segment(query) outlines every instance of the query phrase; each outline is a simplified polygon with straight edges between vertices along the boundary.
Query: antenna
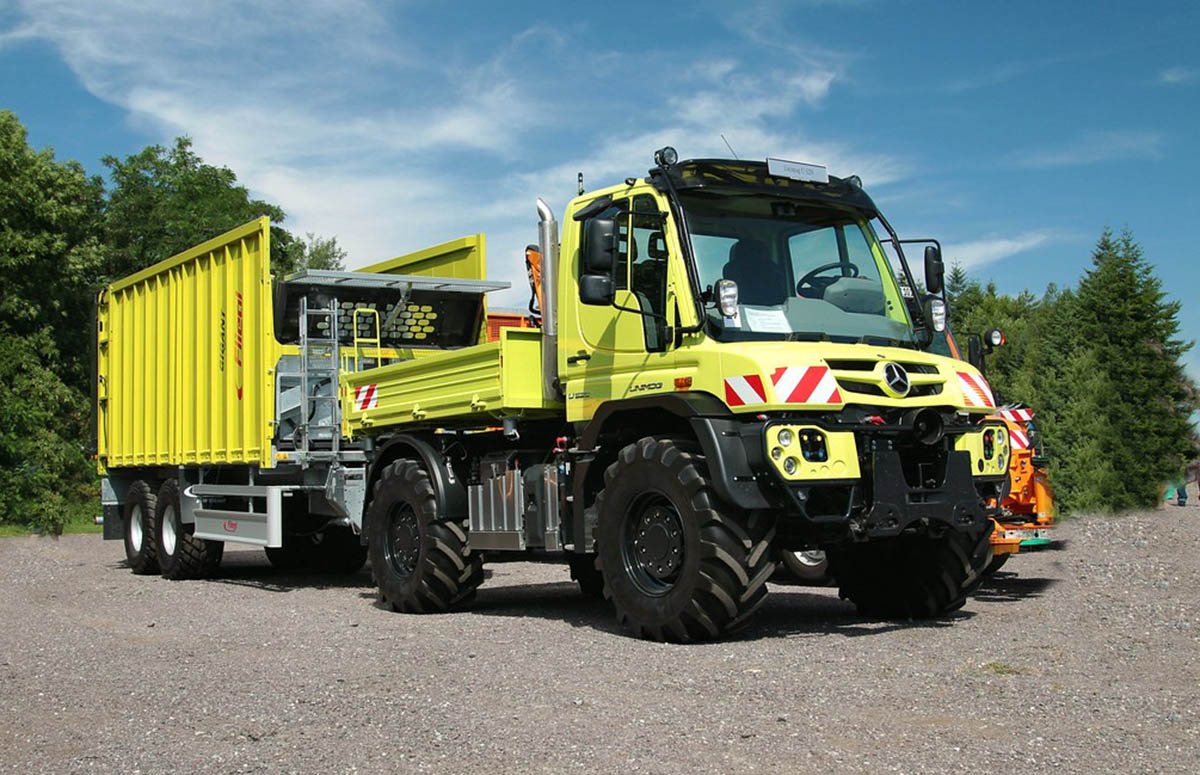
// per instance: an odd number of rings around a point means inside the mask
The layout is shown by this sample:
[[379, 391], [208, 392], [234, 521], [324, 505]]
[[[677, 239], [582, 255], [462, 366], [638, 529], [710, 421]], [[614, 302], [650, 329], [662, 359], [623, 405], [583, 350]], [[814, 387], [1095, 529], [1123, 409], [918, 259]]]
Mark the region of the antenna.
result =
[[581, 195], [585, 192], [584, 183], [584, 176], [581, 170], [578, 174], [577, 179], [578, 183], [577, 194]]
[[725, 137], [723, 133], [721, 133], [720, 136], [725, 143], [727, 147], [736, 160], [740, 160], [740, 158], [734, 150], [729, 142]]

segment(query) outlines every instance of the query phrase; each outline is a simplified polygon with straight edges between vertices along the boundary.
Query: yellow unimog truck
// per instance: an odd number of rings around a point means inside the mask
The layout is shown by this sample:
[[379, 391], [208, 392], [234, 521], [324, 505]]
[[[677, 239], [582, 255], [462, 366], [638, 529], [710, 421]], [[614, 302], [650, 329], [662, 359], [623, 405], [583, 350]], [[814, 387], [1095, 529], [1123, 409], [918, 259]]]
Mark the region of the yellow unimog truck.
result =
[[[123, 538], [132, 570], [184, 579], [213, 573], [225, 541], [262, 545], [275, 564], [355, 571], [368, 555], [382, 603], [406, 613], [445, 611], [473, 597], [489, 558], [561, 559], [586, 593], [605, 596], [629, 631], [646, 638], [680, 641], [716, 638], [744, 624], [764, 599], [780, 551], [825, 550], [842, 593], [866, 615], [905, 618], [936, 617], [961, 607], [989, 561], [990, 518], [1007, 479], [1008, 439], [1003, 423], [984, 419], [995, 403], [982, 376], [967, 364], [921, 351], [945, 317], [936, 301], [910, 313], [877, 234], [899, 241], [857, 179], [830, 177], [823, 167], [787, 161], [680, 160], [666, 147], [647, 175], [577, 197], [567, 204], [561, 238], [551, 208], [538, 199], [542, 326], [502, 329], [498, 341], [485, 341], [484, 293], [502, 286], [484, 279], [483, 238], [468, 238], [353, 272], [308, 271], [273, 280], [268, 273], [267, 222], [248, 225], [110, 286], [99, 297], [98, 411], [106, 537]], [[943, 282], [940, 255], [933, 248], [925, 254], [925, 285], [936, 292]], [[899, 270], [915, 288], [911, 270], [901, 255]]]

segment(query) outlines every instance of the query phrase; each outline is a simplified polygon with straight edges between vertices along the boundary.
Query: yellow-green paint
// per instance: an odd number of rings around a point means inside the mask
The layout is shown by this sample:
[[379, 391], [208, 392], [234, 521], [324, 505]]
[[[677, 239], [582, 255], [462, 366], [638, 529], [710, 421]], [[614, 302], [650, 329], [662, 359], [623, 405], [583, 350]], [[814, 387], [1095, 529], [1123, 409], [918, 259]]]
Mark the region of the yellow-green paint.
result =
[[[435, 422], [442, 425], [464, 427], [487, 427], [505, 416], [561, 415], [562, 404], [543, 401], [540, 366], [542, 339], [539, 329], [502, 329], [501, 340], [456, 350], [436, 352], [424, 358], [342, 375], [343, 417], [348, 429], [353, 433], [391, 426]], [[364, 411], [353, 400], [361, 388], [373, 386], [378, 405]]]
[[[663, 214], [671, 212], [665, 197], [641, 179], [630, 185], [620, 185], [589, 192], [569, 203], [562, 219], [558, 297], [559, 311], [559, 374], [565, 389], [568, 422], [588, 421], [603, 402], [676, 391], [675, 379], [691, 380], [689, 391], [709, 393], [724, 401], [724, 379], [756, 375], [766, 390], [765, 403], [730, 407], [734, 413], [745, 414], [798, 409], [822, 411], [840, 409], [844, 404], [789, 404], [774, 392], [771, 374], [783, 367], [827, 366], [826, 360], [874, 361], [875, 367], [870, 371], [834, 372], [835, 376], [882, 385], [883, 362], [894, 361], [935, 367], [936, 373], [927, 374], [909, 370], [912, 386], [941, 385], [941, 390], [934, 395], [897, 398], [839, 390], [845, 402], [884, 407], [949, 406], [983, 416], [992, 410], [967, 404], [955, 371], [978, 372], [962, 362], [910, 349], [857, 344], [766, 341], [723, 343], [702, 335], [684, 336], [678, 347], [672, 342], [665, 352], [647, 352], [641, 314], [604, 306], [587, 306], [579, 303], [580, 247], [583, 226], [571, 216], [597, 197], [610, 196], [615, 200], [630, 200], [642, 196], [650, 196]], [[698, 322], [675, 220], [669, 216], [662, 225], [668, 252], [666, 308], [668, 319], [687, 327]], [[891, 317], [905, 319], [905, 307], [880, 246], [874, 245]], [[638, 299], [626, 289], [616, 291], [616, 305], [639, 309]], [[580, 355], [591, 356], [585, 360], [567, 360]]]
[[457, 239], [367, 266], [357, 271], [477, 280], [486, 280], [486, 236], [481, 233]]
[[[792, 481], [859, 479], [860, 471], [856, 444], [853, 432], [829, 432], [814, 426], [781, 424], [769, 426], [766, 433], [764, 454], [785, 480]], [[821, 462], [811, 462], [804, 459], [800, 444], [801, 433], [821, 433], [825, 438], [828, 460]], [[793, 433], [791, 444], [784, 445], [779, 442], [779, 432], [786, 429]], [[786, 472], [784, 464], [789, 457], [796, 461], [796, 469], [791, 475]], [[772, 451], [776, 449], [781, 450], [777, 458]]]
[[[1002, 424], [988, 423], [979, 430], [958, 437], [955, 443], [955, 450], [969, 452], [971, 456], [971, 465], [972, 473], [977, 476], [992, 476], [1007, 475], [1010, 451], [1007, 431]], [[992, 458], [987, 458], [984, 454], [984, 434], [989, 431], [995, 432], [996, 438]]]
[[269, 219], [263, 217], [112, 284], [100, 294], [98, 306], [97, 367], [98, 458], [101, 469], [131, 466], [239, 463], [272, 467], [271, 442], [275, 410], [274, 369], [281, 350], [274, 336], [270, 274]]

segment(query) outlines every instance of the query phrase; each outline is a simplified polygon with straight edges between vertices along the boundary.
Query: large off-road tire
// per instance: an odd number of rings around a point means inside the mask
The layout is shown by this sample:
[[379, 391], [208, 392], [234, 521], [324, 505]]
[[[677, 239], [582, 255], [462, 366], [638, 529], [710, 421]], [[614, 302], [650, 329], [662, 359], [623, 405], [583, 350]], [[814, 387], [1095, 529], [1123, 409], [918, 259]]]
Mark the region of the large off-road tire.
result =
[[174, 580], [206, 578], [212, 575], [221, 562], [224, 546], [223, 542], [193, 537], [194, 525], [182, 523], [181, 517], [179, 487], [176, 479], [168, 479], [158, 491], [156, 515], [158, 560], [162, 575], [166, 578]]
[[376, 483], [366, 517], [369, 541], [369, 555], [381, 602], [396, 611], [408, 613], [428, 613], [443, 612], [471, 598], [483, 578], [481, 557], [469, 549], [466, 522], [447, 518], [438, 513], [437, 500], [428, 472], [412, 461], [398, 460], [385, 469]]
[[806, 585], [823, 586], [830, 584], [828, 559], [824, 551], [817, 550], [806, 551], [785, 551], [781, 553], [781, 560], [786, 571], [792, 575], [796, 581]]
[[571, 555], [569, 561], [570, 577], [579, 584], [580, 590], [583, 596], [592, 599], [603, 599], [603, 577], [601, 571], [596, 567], [597, 559], [595, 554]]
[[157, 532], [155, 523], [156, 505], [156, 495], [149, 484], [143, 480], [136, 480], [130, 485], [124, 505], [124, 544], [127, 561], [133, 573], [141, 575], [156, 573], [159, 569], [156, 551]]
[[893, 619], [924, 619], [943, 616], [959, 609], [978, 587], [991, 557], [989, 541], [992, 528], [990, 521], [982, 531], [971, 533], [948, 530], [936, 537], [923, 535], [903, 536], [850, 545], [829, 552], [831, 573], [839, 584], [841, 597], [853, 601], [863, 616]]
[[712, 488], [705, 461], [685, 442], [645, 437], [623, 448], [604, 474], [605, 485], [595, 503], [599, 518], [597, 530], [598, 566], [602, 573], [605, 597], [613, 603], [619, 621], [634, 634], [644, 638], [682, 642], [714, 639], [741, 626], [766, 599], [766, 582], [776, 566], [769, 546], [775, 535], [773, 520], [763, 513], [742, 512], [720, 502]]

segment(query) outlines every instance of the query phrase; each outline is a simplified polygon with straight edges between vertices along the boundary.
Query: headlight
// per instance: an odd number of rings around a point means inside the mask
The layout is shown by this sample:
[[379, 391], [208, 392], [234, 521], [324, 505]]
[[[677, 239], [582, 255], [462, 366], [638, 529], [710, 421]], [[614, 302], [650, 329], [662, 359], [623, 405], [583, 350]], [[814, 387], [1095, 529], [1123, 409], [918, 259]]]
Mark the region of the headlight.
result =
[[793, 457], [789, 457], [784, 461], [783, 466], [784, 472], [788, 475], [792, 475], [796, 472], [798, 465], [797, 459]]
[[782, 446], [790, 446], [794, 440], [792, 431], [788, 429], [781, 429], [778, 435], [778, 443]]
[[774, 447], [771, 451], [771, 456], [774, 460], [778, 460], [782, 457], [783, 451], [780, 447]]

